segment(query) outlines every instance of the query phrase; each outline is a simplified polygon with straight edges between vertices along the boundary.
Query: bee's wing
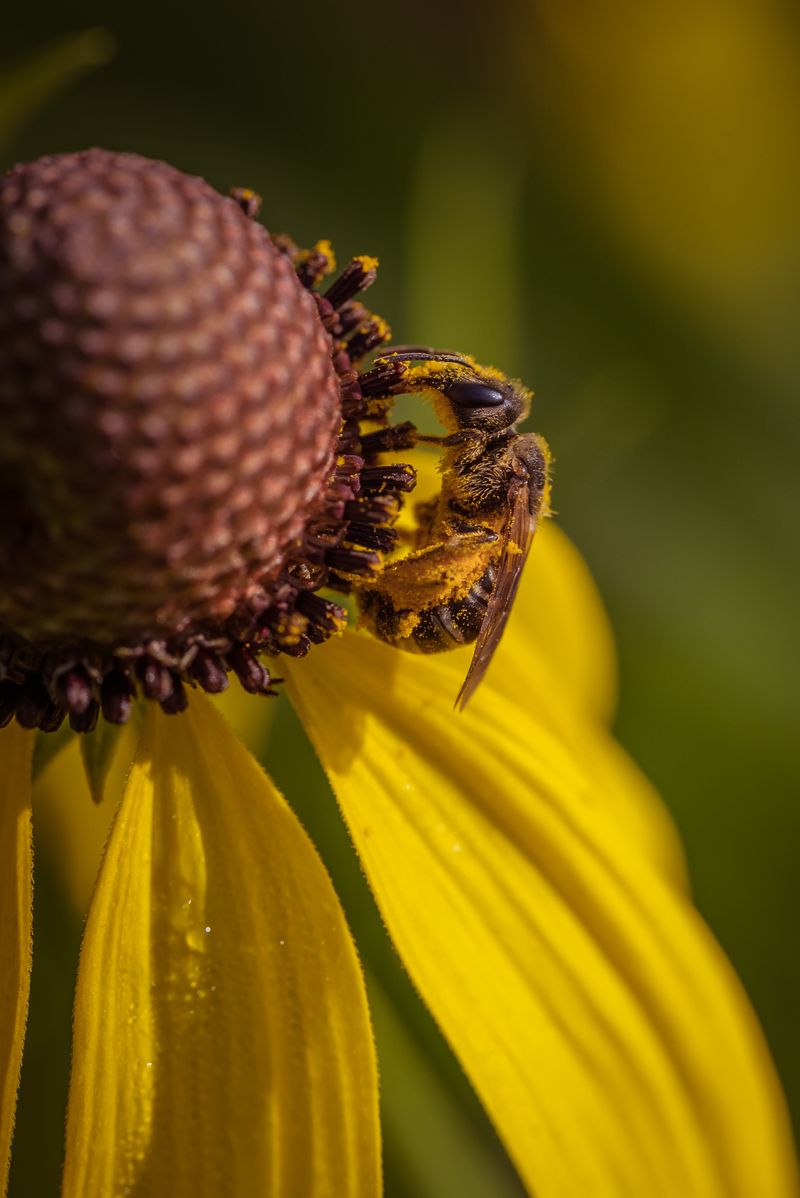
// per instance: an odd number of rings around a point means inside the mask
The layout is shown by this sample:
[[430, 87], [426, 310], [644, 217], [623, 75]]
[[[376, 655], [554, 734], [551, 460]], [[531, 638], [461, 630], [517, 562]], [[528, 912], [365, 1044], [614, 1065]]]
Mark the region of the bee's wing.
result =
[[474, 652], [467, 675], [457, 697], [455, 706], [462, 711], [481, 682], [502, 637], [516, 594], [536, 528], [536, 517], [531, 513], [528, 480], [520, 478], [510, 489], [508, 518], [504, 529], [502, 550], [497, 568], [495, 584], [489, 600], [485, 617], [476, 641]]

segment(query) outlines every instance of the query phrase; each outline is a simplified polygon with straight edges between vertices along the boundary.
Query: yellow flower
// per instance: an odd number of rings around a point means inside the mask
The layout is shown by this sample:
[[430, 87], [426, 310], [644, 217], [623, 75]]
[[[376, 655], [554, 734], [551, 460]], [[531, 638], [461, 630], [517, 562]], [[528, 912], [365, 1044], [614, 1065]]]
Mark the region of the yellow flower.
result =
[[[792, 1164], [781, 1102], [764, 1047], [739, 987], [684, 894], [681, 851], [663, 809], [603, 728], [613, 687], [606, 627], [578, 557], [556, 529], [546, 528], [531, 564], [511, 627], [487, 683], [463, 717], [451, 712], [464, 655], [411, 660], [372, 640], [347, 634], [292, 670], [291, 692], [321, 754], [398, 951], [485, 1103], [531, 1192], [542, 1194], [793, 1194]], [[103, 861], [86, 931], [78, 987], [65, 1194], [172, 1193], [374, 1194], [380, 1191], [375, 1076], [363, 984], [336, 898], [308, 838], [272, 786], [215, 713], [199, 699], [177, 720], [151, 711]], [[30, 903], [28, 764], [31, 735], [11, 726], [2, 732], [2, 978], [20, 983], [3, 989], [4, 1129], [7, 1146], [24, 1018]]]
[[[578, 554], [555, 528], [539, 536], [508, 630], [487, 678], [464, 715], [451, 709], [466, 668], [463, 652], [413, 658], [358, 633], [346, 632], [285, 669], [287, 690], [320, 756], [392, 939], [403, 962], [482, 1101], [529, 1192], [543, 1198], [662, 1195], [666, 1198], [789, 1198], [797, 1193], [794, 1158], [779, 1086], [747, 999], [688, 898], [681, 846], [660, 802], [608, 733], [615, 688], [613, 649], [601, 606]], [[20, 722], [49, 727], [67, 711], [77, 732], [92, 722], [100, 703], [111, 719], [125, 715], [135, 683], [150, 699], [89, 908], [77, 984], [63, 1192], [66, 1198], [132, 1193], [170, 1197], [225, 1194], [365, 1198], [381, 1194], [377, 1072], [363, 975], [337, 896], [317, 852], [285, 800], [204, 695], [184, 684], [218, 690], [220, 661], [252, 686], [257, 655], [234, 622], [224, 625], [228, 640], [186, 642], [186, 659], [146, 643], [129, 674], [123, 654], [98, 666], [82, 641], [70, 661], [20, 657], [20, 639], [2, 647], [3, 701]], [[10, 723], [0, 733], [0, 1171], [7, 1174], [27, 1004], [31, 933], [31, 731]], [[271, 632], [286, 655], [309, 632], [330, 631], [331, 614], [282, 591], [271, 594]], [[41, 593], [8, 587], [0, 612], [32, 627]], [[354, 573], [367, 548], [343, 549], [341, 540], [315, 564]], [[331, 255], [323, 245], [294, 264], [311, 277]], [[325, 458], [322, 483], [326, 503], [345, 476]], [[71, 635], [79, 636], [86, 608], [67, 608]], [[89, 595], [95, 622], [110, 609], [98, 589]], [[387, 466], [381, 494], [405, 477]], [[128, 562], [114, 559], [114, 585], [125, 576]], [[186, 494], [168, 510], [176, 522], [183, 516]], [[150, 596], [143, 585], [135, 593], [143, 611]]]

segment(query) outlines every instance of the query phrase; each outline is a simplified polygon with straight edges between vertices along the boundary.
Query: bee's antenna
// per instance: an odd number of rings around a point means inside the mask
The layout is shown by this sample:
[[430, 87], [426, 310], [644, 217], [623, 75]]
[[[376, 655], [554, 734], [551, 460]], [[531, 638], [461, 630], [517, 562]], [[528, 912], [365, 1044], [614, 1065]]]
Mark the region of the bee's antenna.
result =
[[406, 345], [383, 347], [375, 360], [379, 361], [385, 358], [400, 358], [411, 361], [450, 362], [468, 367], [472, 366], [471, 360], [453, 351], [440, 351], [425, 347]]

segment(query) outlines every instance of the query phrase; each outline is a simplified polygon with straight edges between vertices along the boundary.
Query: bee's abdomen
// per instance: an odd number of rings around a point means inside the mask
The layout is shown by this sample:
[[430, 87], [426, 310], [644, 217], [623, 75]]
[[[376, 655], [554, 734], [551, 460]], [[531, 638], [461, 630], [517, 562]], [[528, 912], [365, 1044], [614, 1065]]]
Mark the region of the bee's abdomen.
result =
[[495, 582], [495, 568], [491, 565], [463, 598], [423, 611], [410, 639], [414, 642], [413, 646], [418, 652], [429, 653], [445, 651], [472, 642], [476, 639], [485, 620], [488, 604]]
[[435, 653], [449, 650], [471, 643], [476, 639], [485, 620], [488, 603], [495, 585], [496, 573], [494, 566], [490, 564], [482, 576], [463, 597], [422, 611], [410, 632], [403, 631], [410, 613], [407, 609], [397, 609], [388, 593], [377, 590], [365, 590], [359, 597], [359, 605], [365, 621], [375, 635], [398, 648], [417, 653]]

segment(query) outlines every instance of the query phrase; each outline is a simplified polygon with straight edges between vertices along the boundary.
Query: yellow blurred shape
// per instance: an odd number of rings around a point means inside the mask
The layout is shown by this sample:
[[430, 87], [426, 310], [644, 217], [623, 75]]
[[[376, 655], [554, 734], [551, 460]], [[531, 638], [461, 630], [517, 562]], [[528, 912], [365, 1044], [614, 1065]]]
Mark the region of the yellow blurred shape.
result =
[[789, 7], [746, 0], [686, 0], [668, 5], [644, 5], [634, 0], [615, 0], [602, 4], [565, 5], [552, 0], [533, 0], [522, 20], [529, 23], [513, 41], [521, 74], [531, 89], [540, 120], [570, 180], [572, 196], [610, 224], [615, 237], [647, 272], [654, 273], [712, 326], [741, 338], [758, 355], [775, 353], [786, 334], [800, 268], [800, 84], [797, 70], [798, 32]]

